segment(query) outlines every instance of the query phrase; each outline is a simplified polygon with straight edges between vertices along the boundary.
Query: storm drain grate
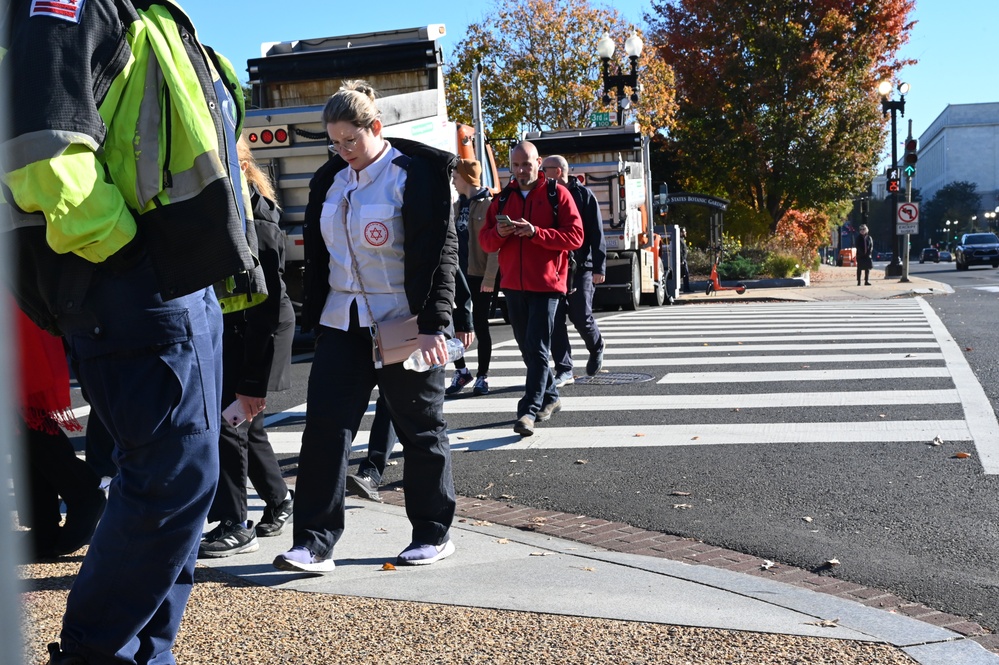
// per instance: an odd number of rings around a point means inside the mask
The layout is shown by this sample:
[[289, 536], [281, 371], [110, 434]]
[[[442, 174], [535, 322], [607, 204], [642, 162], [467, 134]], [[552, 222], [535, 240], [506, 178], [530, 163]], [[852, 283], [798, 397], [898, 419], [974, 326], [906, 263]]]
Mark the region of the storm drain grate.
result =
[[585, 385], [620, 385], [634, 383], [652, 381], [654, 376], [642, 373], [600, 373], [594, 376], [584, 376], [576, 378], [574, 383]]

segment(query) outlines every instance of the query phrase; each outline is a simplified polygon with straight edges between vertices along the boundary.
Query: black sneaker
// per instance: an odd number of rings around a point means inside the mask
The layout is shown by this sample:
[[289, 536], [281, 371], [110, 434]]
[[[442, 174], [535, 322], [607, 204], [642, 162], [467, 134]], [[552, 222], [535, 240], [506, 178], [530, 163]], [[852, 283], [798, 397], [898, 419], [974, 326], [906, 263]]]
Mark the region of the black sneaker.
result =
[[54, 642], [47, 645], [47, 649], [49, 653], [49, 658], [48, 665], [87, 665], [87, 660], [78, 654], [72, 653], [68, 653], [61, 651], [59, 644]]
[[368, 475], [356, 475], [348, 474], [346, 478], [346, 485], [347, 489], [360, 496], [371, 500], [381, 502], [380, 494], [378, 490], [378, 485]]
[[205, 535], [199, 546], [199, 557], [214, 558], [222, 558], [237, 554], [257, 551], [259, 546], [252, 522], [248, 522], [248, 527], [244, 527], [229, 520], [225, 520], [214, 529]]
[[604, 352], [604, 347], [602, 344], [600, 348], [590, 353], [588, 361], [586, 365], [586, 374], [589, 376], [593, 376], [599, 372], [602, 367]]
[[294, 505], [294, 490], [289, 489], [288, 497], [275, 508], [266, 507], [260, 521], [255, 528], [256, 535], [259, 537], [268, 537], [280, 535], [286, 522], [292, 517]]

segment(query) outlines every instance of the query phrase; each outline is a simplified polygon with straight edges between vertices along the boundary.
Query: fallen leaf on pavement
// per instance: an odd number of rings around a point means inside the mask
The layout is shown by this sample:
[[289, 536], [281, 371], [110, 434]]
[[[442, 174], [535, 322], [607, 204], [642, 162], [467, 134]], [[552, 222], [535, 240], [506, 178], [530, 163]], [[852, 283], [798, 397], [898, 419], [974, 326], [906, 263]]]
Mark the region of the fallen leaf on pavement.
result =
[[548, 556], [554, 554], [551, 552], [532, 552], [528, 555], [531, 556]]
[[634, 434], [634, 437], [643, 437], [646, 435], [643, 433], [638, 433]]
[[514, 496], [516, 495], [501, 494], [498, 498], [505, 500], [511, 500], [517, 497]]
[[879, 414], [880, 419], [881, 418], [885, 418], [886, 416], [886, 414]]
[[761, 566], [762, 571], [763, 570], [768, 570], [777, 565], [775, 562], [768, 560], [764, 560], [764, 561]]
[[578, 465], [583, 465], [588, 463], [588, 460], [583, 459], [579, 459], [574, 462], [574, 463]]
[[739, 408], [734, 408], [733, 411], [735, 412], [739, 412], [742, 410]]
[[829, 560], [828, 560], [824, 563], [829, 566], [835, 566], [840, 565], [840, 561], [838, 559], [834, 558]]
[[374, 530], [378, 533], [388, 533], [388, 530], [385, 528], [381, 527]]
[[678, 491], [674, 491], [669, 494], [672, 496], [691, 496], [691, 492]]
[[382, 566], [381, 570], [386, 571], [392, 571], [396, 570], [396, 568], [392, 563], [386, 562]]
[[580, 569], [587, 572], [595, 572], [596, 569], [592, 567], [581, 567]]
[[801, 518], [804, 519], [802, 520], [808, 523], [809, 523], [813, 522], [813, 518], [809, 516], [805, 516]]
[[484, 520], [476, 520], [478, 521], [474, 521], [470, 524], [473, 526], [482, 527], [487, 526], [491, 526], [492, 524], [491, 522]]
[[973, 350], [972, 347], [965, 347], [965, 351], [971, 351]]
[[692, 504], [682, 503], [684, 504], [674, 504], [672, 508], [681, 510], [690, 509], [694, 507]]
[[944, 442], [940, 436], [936, 436], [933, 440], [930, 445], [935, 446], [939, 446], [943, 445]]
[[517, 461], [516, 459], [512, 459], [511, 458], [510, 463], [516, 463]]
[[529, 522], [538, 523], [545, 523], [547, 520], [547, 518], [543, 516], [537, 516], [530, 518]]
[[505, 538], [502, 538], [495, 541], [499, 544], [507, 544], [510, 542], [509, 539]]
[[813, 625], [823, 627], [828, 627], [833, 628], [838, 627], [838, 623], [839, 619], [825, 619], [812, 622], [806, 622], [806, 625]]
[[487, 495], [483, 494], [479, 494], [475, 496], [475, 498], [484, 500], [489, 498]]
[[701, 437], [697, 436], [694, 436], [690, 439], [693, 440], [697, 440]]
[[971, 457], [971, 454], [970, 454], [966, 452], [959, 452], [952, 456], [955, 458], [962, 459], [966, 459]]

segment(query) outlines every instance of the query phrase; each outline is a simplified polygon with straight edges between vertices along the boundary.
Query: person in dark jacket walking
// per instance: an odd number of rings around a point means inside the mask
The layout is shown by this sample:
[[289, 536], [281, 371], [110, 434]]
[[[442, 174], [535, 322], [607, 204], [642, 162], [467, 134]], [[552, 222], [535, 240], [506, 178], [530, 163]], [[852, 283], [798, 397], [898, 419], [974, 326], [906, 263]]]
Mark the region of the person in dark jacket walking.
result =
[[[413, 141], [384, 138], [372, 88], [362, 81], [349, 81], [327, 101], [322, 117], [334, 156], [312, 177], [303, 233], [306, 258], [305, 291], [301, 323], [303, 330], [317, 329], [316, 348], [307, 394], [308, 401], [296, 489], [292, 548], [273, 560], [279, 570], [325, 572], [334, 570], [333, 550], [344, 531], [346, 473], [352, 444], [376, 384], [385, 402], [403, 448], [406, 510], [412, 526], [412, 541], [397, 558], [398, 565], [432, 564], [455, 552], [449, 533], [455, 509], [449, 442], [443, 410], [447, 334], [451, 334], [457, 260], [457, 238], [452, 218], [451, 179], [457, 156]], [[423, 373], [405, 369], [401, 363], [374, 366], [371, 324], [416, 314], [418, 347], [427, 363], [436, 367]]]
[[555, 370], [555, 383], [557, 388], [573, 383], [573, 363], [566, 321], [567, 316], [582, 339], [589, 354], [586, 369], [587, 376], [594, 376], [602, 366], [605, 345], [599, 327], [592, 314], [592, 303], [595, 285], [604, 283], [606, 262], [606, 245], [599, 203], [591, 190], [585, 187], [575, 178], [569, 178], [569, 166], [565, 158], [557, 154], [543, 159], [542, 170], [548, 175], [567, 187], [572, 196], [583, 223], [584, 238], [582, 247], [574, 251], [576, 268], [572, 283], [565, 298], [561, 300], [556, 311], [552, 335], [552, 354]]
[[[279, 226], [280, 212], [271, 180], [258, 167], [245, 140], [241, 137], [237, 144], [239, 160], [247, 184], [260, 261], [269, 298], [254, 307], [224, 314], [222, 408], [237, 400], [242, 414], [257, 413], [237, 425], [223, 420], [219, 440], [220, 472], [219, 485], [207, 520], [220, 523], [204, 537], [199, 548], [199, 557], [218, 558], [255, 551], [259, 548], [256, 538], [279, 535], [293, 511], [293, 496], [282, 476], [280, 465], [270, 444], [264, 426], [267, 393], [290, 388], [290, 368], [295, 319], [294, 309], [283, 282], [285, 235]], [[264, 516], [255, 528], [247, 520], [247, 478], [265, 503]]]
[[859, 233], [856, 239], [857, 279], [858, 286], [861, 286], [861, 275], [863, 271], [863, 280], [864, 284], [870, 286], [869, 278], [871, 269], [873, 268], [873, 253], [874, 251], [873, 240], [869, 235], [867, 226], [862, 224], [858, 228]]

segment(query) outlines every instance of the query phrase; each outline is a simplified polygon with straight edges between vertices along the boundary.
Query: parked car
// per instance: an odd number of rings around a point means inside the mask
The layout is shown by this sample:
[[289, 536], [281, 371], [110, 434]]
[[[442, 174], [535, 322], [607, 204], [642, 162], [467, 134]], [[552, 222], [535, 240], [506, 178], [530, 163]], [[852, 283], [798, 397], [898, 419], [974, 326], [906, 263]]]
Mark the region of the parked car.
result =
[[923, 263], [930, 261], [936, 263], [940, 263], [940, 252], [935, 248], [925, 248], [920, 252], [919, 263]]
[[953, 260], [950, 252], [946, 250], [939, 250], [939, 257], [940, 261], [945, 262], [949, 262]]
[[961, 235], [960, 244], [955, 248], [954, 257], [957, 270], [967, 270], [970, 265], [990, 265], [994, 268], [999, 268], [999, 237], [994, 233], [989, 232], [985, 233], [973, 233]]

